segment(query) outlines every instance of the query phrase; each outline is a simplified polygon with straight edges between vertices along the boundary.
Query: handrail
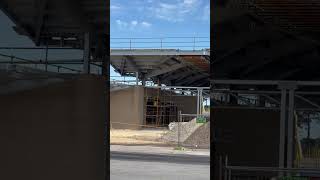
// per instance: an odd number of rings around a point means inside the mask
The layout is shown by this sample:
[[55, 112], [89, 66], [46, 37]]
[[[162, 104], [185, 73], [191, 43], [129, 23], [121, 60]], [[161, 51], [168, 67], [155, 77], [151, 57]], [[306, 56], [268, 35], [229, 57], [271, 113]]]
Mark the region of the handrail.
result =
[[127, 37], [128, 38], [118, 37], [110, 38], [110, 47], [114, 49], [169, 49], [167, 48], [179, 49], [198, 50], [203, 49], [210, 48], [210, 37], [198, 37], [194, 36], [196, 37], [131, 37], [133, 38]]
[[60, 69], [64, 69], [69, 70], [71, 71], [80, 73], [82, 71], [74, 69], [58, 65], [50, 64], [49, 64], [45, 62], [40, 60], [40, 62], [33, 60], [28, 59], [15, 56], [11, 55], [4, 54], [0, 53], [0, 56], [4, 57], [11, 58], [11, 64], [14, 64], [14, 60], [16, 60], [14, 59], [26, 62], [28, 62], [32, 63], [36, 65], [37, 64], [43, 64], [49, 66], [56, 67], [58, 71], [58, 73]]
[[241, 171], [248, 171], [271, 172], [302, 172], [306, 173], [319, 174], [320, 176], [320, 169], [312, 168], [289, 168], [271, 167], [260, 167], [242, 166], [228, 166], [230, 165], [226, 166], [225, 167], [226, 170]]

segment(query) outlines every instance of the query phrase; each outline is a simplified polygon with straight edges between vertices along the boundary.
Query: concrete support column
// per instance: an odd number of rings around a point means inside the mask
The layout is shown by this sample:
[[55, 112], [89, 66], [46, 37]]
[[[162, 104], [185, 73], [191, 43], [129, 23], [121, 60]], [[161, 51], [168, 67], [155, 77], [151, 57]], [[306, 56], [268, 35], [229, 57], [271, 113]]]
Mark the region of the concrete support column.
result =
[[90, 59], [90, 33], [88, 32], [84, 34], [84, 51], [83, 56], [84, 54], [83, 61], [84, 59], [83, 66], [83, 73], [85, 74], [89, 74], [90, 72], [90, 63], [89, 65]]

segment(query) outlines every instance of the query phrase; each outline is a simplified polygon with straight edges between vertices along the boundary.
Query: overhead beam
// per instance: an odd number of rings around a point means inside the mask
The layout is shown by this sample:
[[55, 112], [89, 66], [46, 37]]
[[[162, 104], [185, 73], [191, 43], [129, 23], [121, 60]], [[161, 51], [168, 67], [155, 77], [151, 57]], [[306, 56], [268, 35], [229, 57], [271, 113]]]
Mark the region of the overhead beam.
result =
[[164, 74], [169, 72], [174, 71], [181, 68], [186, 66], [185, 64], [181, 63], [180, 64], [176, 64], [169, 67], [164, 68], [160, 69], [152, 70], [151, 72], [147, 73], [145, 77], [148, 78], [154, 77], [159, 75]]
[[124, 56], [124, 59], [125, 57], [127, 61], [130, 66], [134, 68], [135, 72], [138, 72], [140, 75], [141, 71], [137, 65], [134, 61], [134, 58], [131, 56]]
[[209, 76], [201, 75], [200, 75], [198, 77], [191, 79], [187, 79], [184, 81], [180, 83], [184, 83], [182, 84], [187, 83], [192, 84], [198, 81], [203, 79], [207, 79], [208, 83], [209, 81]]
[[169, 60], [173, 58], [170, 56], [165, 56], [160, 60], [159, 65], [161, 65], [165, 63]]
[[[268, 49], [266, 49], [258, 51], [255, 55], [255, 57], [260, 58], [259, 62], [256, 63], [251, 66], [250, 66], [244, 71], [243, 75], [247, 75], [260, 69], [266, 66], [266, 65], [276, 61], [280, 61], [290, 57], [295, 58], [302, 55], [303, 54], [308, 53], [314, 51], [313, 47], [305, 45], [298, 44], [297, 46], [295, 42], [289, 41], [288, 43], [276, 45], [270, 45], [274, 48]], [[262, 53], [265, 52], [265, 54]], [[284, 47], [286, 48], [281, 48]]]
[[87, 32], [91, 32], [91, 33], [96, 31], [96, 28], [89, 23], [90, 21], [89, 17], [83, 12], [85, 12], [83, 8], [80, 3], [82, 1], [74, 0], [56, 0], [51, 2], [55, 3], [55, 6], [59, 7], [59, 9], [57, 9], [57, 13], [61, 13], [62, 15], [70, 17], [71, 20], [72, 18], [73, 24], [77, 24], [79, 26], [78, 31], [82, 34]]

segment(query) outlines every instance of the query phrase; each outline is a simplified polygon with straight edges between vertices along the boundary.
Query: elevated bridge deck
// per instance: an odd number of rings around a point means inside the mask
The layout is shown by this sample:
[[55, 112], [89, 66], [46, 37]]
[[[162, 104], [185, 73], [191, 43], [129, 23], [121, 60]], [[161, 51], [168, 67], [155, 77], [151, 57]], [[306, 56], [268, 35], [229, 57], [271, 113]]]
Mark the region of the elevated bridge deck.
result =
[[130, 76], [134, 76], [138, 75], [139, 79], [144, 80], [151, 80], [155, 82], [159, 81], [164, 84], [179, 86], [209, 86], [210, 60], [210, 50], [187, 50], [165, 49], [136, 49], [132, 50], [128, 49], [111, 49], [111, 55], [110, 62], [116, 71], [122, 75]]

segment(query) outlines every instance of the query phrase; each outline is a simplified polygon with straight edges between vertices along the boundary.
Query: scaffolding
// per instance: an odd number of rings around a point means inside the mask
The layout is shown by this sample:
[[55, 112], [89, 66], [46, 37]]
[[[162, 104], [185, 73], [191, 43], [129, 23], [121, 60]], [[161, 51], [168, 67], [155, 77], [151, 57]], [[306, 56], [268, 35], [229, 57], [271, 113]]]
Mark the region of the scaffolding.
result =
[[146, 124], [148, 124], [158, 126], [163, 126], [167, 125], [171, 122], [176, 121], [178, 117], [178, 110], [180, 106], [176, 101], [175, 103], [172, 99], [173, 93], [172, 91], [163, 91], [159, 89], [158, 88], [155, 96], [154, 91], [154, 89], [145, 88], [145, 116]]
[[[178, 121], [178, 112], [182, 110], [190, 111], [192, 112], [186, 112], [197, 116], [202, 114], [203, 104], [205, 96], [203, 94], [210, 88], [192, 87], [173, 87], [167, 86], [165, 87], [153, 86], [151, 87], [145, 87], [144, 102], [145, 124], [160, 127], [166, 126], [172, 122]], [[187, 104], [191, 102], [195, 104]], [[191, 98], [187, 101], [186, 100], [187, 98]]]

